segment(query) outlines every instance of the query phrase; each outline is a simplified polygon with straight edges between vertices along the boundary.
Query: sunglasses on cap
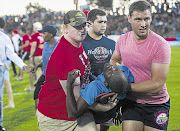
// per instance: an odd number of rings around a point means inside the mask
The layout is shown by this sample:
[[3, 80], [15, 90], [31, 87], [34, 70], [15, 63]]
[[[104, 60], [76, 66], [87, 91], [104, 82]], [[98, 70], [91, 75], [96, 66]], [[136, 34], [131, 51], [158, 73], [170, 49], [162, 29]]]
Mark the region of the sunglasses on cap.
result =
[[84, 23], [78, 26], [73, 26], [75, 29], [80, 30], [84, 29], [86, 27], [86, 23]]

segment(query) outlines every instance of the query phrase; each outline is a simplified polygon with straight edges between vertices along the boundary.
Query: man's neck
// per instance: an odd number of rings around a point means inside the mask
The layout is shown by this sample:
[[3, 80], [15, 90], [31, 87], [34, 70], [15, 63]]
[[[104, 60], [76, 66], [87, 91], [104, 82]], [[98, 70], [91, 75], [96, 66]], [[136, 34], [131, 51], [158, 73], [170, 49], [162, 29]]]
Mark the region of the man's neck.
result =
[[146, 37], [140, 37], [136, 35], [135, 34], [134, 32], [134, 40], [137, 42], [142, 42], [146, 40], [149, 36], [151, 32], [150, 29]]
[[49, 41], [49, 46], [52, 47], [55, 43], [55, 39], [53, 39]]
[[94, 33], [93, 31], [89, 30], [88, 35], [95, 40], [100, 40], [102, 37], [102, 35], [99, 36]]
[[77, 42], [69, 38], [68, 35], [67, 36], [65, 33], [64, 38], [75, 47], [79, 48], [81, 46], [81, 42]]

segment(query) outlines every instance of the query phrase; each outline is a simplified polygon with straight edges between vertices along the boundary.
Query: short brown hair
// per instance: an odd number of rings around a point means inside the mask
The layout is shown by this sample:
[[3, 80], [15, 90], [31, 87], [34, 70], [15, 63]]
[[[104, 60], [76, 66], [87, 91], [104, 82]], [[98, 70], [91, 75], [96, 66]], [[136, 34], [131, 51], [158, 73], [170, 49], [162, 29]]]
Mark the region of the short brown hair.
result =
[[145, 0], [138, 0], [140, 1], [136, 1], [131, 4], [129, 10], [129, 15], [131, 16], [134, 10], [135, 11], [144, 11], [148, 9], [148, 11], [149, 9], [151, 13], [151, 7], [150, 3]]

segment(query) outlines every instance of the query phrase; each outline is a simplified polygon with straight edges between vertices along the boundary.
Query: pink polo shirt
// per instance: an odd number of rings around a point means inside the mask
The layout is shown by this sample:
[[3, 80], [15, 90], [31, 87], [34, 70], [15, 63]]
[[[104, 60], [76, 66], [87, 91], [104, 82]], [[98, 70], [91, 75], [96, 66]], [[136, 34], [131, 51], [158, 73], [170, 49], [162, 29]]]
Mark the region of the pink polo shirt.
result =
[[[134, 77], [135, 81], [135, 83], [138, 83], [146, 80], [150, 80], [151, 78], [151, 67], [152, 63], [160, 63], [169, 64], [170, 62], [171, 51], [170, 46], [166, 40], [160, 36], [155, 33], [151, 31], [151, 33], [147, 39], [142, 42], [136, 42], [133, 37], [133, 33], [132, 31], [125, 34], [121, 35], [116, 44], [116, 48], [115, 50], [121, 57], [124, 65], [128, 67], [132, 73]], [[169, 100], [169, 96], [167, 90], [166, 84], [165, 83], [162, 89], [158, 94], [146, 93], [141, 93], [131, 92], [127, 94], [127, 98], [132, 100], [136, 100], [139, 104], [140, 103], [159, 104], [167, 102]]]

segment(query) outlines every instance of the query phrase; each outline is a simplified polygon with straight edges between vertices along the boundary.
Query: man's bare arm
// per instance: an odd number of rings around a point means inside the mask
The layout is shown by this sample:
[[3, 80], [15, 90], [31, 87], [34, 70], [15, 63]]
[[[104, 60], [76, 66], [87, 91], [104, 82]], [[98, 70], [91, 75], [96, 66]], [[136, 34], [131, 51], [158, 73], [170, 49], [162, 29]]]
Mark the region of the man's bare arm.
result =
[[18, 48], [21, 49], [22, 49], [29, 46], [30, 42], [28, 40], [24, 42], [26, 43], [24, 44]]
[[32, 42], [31, 46], [30, 55], [32, 58], [33, 56], [34, 55], [36, 50], [37, 42]]
[[148, 80], [138, 83], [132, 83], [131, 86], [132, 91], [136, 92], [149, 93], [159, 93], [162, 89], [166, 81], [168, 75], [169, 69], [169, 64], [165, 64], [153, 63], [151, 67], [151, 78], [152, 79]]
[[111, 58], [110, 63], [111, 64], [115, 66], [116, 66], [118, 62], [120, 65], [122, 62], [121, 56], [119, 56], [114, 50], [114, 52]]
[[80, 77], [76, 77], [79, 75], [79, 70], [74, 70], [70, 72], [69, 71], [66, 87], [67, 91], [66, 94], [67, 92], [66, 96], [67, 94], [66, 98], [66, 102], [68, 113], [69, 118], [73, 119], [76, 118], [86, 110], [87, 110], [89, 105], [88, 105], [84, 99], [80, 96], [77, 101], [76, 101], [73, 90], [74, 90], [75, 87], [76, 89], [76, 82], [78, 78], [80, 81]]

